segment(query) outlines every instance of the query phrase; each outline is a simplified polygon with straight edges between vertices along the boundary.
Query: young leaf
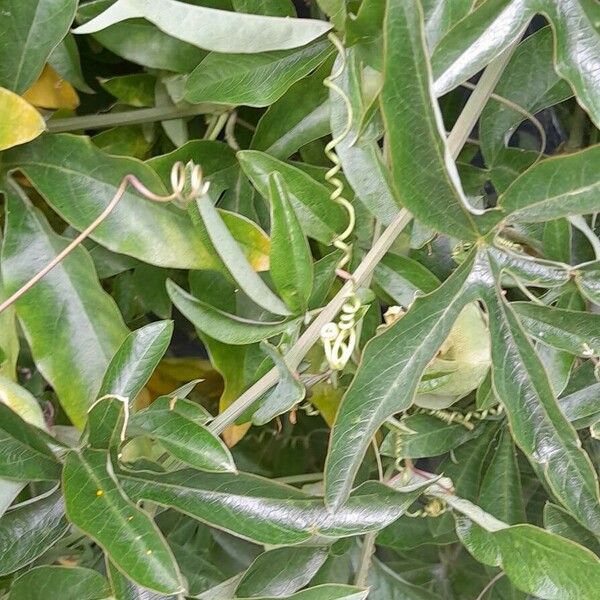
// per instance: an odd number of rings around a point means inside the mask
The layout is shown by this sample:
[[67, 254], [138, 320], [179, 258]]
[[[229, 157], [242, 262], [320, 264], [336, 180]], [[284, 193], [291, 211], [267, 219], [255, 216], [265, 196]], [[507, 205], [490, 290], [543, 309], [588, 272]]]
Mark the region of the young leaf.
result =
[[338, 509], [347, 498], [357, 471], [373, 435], [388, 417], [409, 407], [412, 403], [422, 374], [447, 336], [461, 311], [472, 299], [475, 281], [469, 277], [473, 261], [472, 255], [438, 288], [427, 296], [417, 298], [406, 315], [368, 343], [364, 351], [361, 365], [341, 404], [332, 432], [325, 469], [326, 501], [333, 508]]
[[186, 464], [200, 470], [214, 472], [231, 472], [236, 470], [231, 454], [221, 440], [208, 431], [204, 426], [195, 419], [191, 419], [184, 411], [187, 407], [185, 402], [181, 411], [177, 409], [178, 401], [165, 398], [154, 401], [148, 408], [133, 415], [129, 421], [127, 433], [134, 436], [143, 435], [159, 440], [168, 452]]
[[170, 280], [167, 280], [167, 290], [171, 299], [176, 307], [201, 331], [214, 338], [228, 344], [238, 345], [254, 343], [274, 336], [283, 332], [292, 326], [296, 321], [287, 320], [275, 322], [254, 321], [223, 312], [206, 303], [199, 300], [185, 291]]
[[147, 382], [165, 353], [172, 337], [173, 321], [159, 321], [145, 326], [129, 334], [112, 358], [105, 373], [98, 395], [100, 397], [110, 394], [126, 397], [132, 403]]
[[388, 136], [391, 167], [395, 188], [405, 207], [425, 224], [449, 235], [467, 240], [475, 239], [477, 235], [477, 226], [463, 191], [455, 164], [446, 145], [445, 132], [440, 111], [432, 91], [432, 83], [424, 37], [421, 9], [417, 0], [410, 0], [400, 3], [388, 3], [385, 25], [385, 80], [381, 95], [382, 110]]
[[303, 46], [325, 33], [331, 28], [330, 24], [322, 21], [294, 19], [237, 13], [187, 4], [173, 0], [162, 0], [159, 5], [151, 0], [118, 0], [102, 14], [74, 30], [77, 34], [93, 33], [127, 19], [143, 17], [171, 36], [210, 51], [226, 53], [254, 53], [293, 48]]
[[61, 490], [57, 490], [26, 502], [10, 510], [0, 518], [0, 577], [18, 570], [34, 561], [51, 547], [65, 534], [69, 527], [64, 517], [64, 504]]
[[22, 574], [13, 582], [10, 592], [10, 600], [43, 600], [49, 597], [55, 596], [65, 600], [108, 600], [112, 596], [107, 580], [97, 571], [91, 569], [80, 567], [52, 566], [43, 565], [34, 568]]
[[5, 150], [14, 146], [26, 143], [40, 135], [46, 128], [45, 122], [42, 116], [32, 105], [16, 94], [4, 88], [0, 88], [0, 150]]
[[243, 291], [258, 305], [275, 314], [287, 316], [291, 314], [279, 297], [275, 295], [254, 270], [248, 262], [239, 246], [227, 228], [210, 198], [204, 196], [197, 200], [196, 205], [210, 239], [215, 248], [231, 275]]
[[306, 311], [308, 300], [311, 294], [313, 282], [313, 267], [312, 258], [308, 242], [293, 208], [285, 182], [279, 173], [275, 172], [269, 176], [269, 195], [271, 206], [271, 238], [270, 271], [273, 282], [278, 292], [293, 313], [297, 314]]
[[160, 593], [178, 593], [183, 591], [181, 577], [171, 552], [155, 524], [148, 515], [127, 499], [114, 476], [108, 454], [103, 450], [83, 449], [79, 451], [70, 451], [66, 456], [63, 474], [63, 486], [67, 516], [71, 522], [95, 540], [108, 554], [118, 568], [139, 585]]
[[244, 574], [235, 591], [237, 597], [246, 598], [262, 596], [287, 597], [308, 584], [327, 558], [328, 552], [324, 547], [284, 547], [271, 550], [260, 555], [252, 564]]
[[169, 473], [128, 472], [119, 474], [119, 480], [129, 497], [136, 501], [143, 499], [174, 508], [212, 526], [232, 533], [239, 537], [263, 544], [280, 545], [296, 544], [310, 540], [335, 539], [378, 530], [400, 517], [422, 490], [403, 492], [397, 491], [376, 482], [367, 482], [356, 489], [345, 506], [335, 513], [328, 512], [321, 499], [312, 498], [294, 488], [252, 475], [208, 474], [185, 470]]
[[[87, 251], [80, 246], [15, 303], [17, 314], [27, 337], [36, 365], [56, 391], [62, 406], [76, 426], [82, 427], [90, 404], [97, 396], [104, 372], [111, 358], [128, 333], [114, 300], [101, 288]], [[7, 292], [14, 292], [67, 245], [67, 241], [52, 230], [41, 212], [33, 207], [20, 188], [11, 183], [4, 192], [7, 203], [7, 228], [2, 251], [2, 273]]]
[[186, 100], [193, 103], [206, 102], [231, 105], [245, 105], [257, 107], [268, 106], [277, 100], [294, 84], [316, 68], [330, 56], [333, 50], [328, 40], [321, 40], [303, 48], [251, 54], [231, 54], [211, 53], [196, 67], [187, 80], [185, 96]]
[[262, 152], [248, 150], [238, 152], [238, 158], [243, 170], [263, 197], [269, 198], [269, 174], [276, 170], [281, 176], [288, 190], [290, 200], [304, 230], [308, 236], [324, 244], [330, 244], [339, 232], [345, 228], [347, 219], [342, 208], [330, 199], [331, 190], [296, 167], [278, 160]]
[[25, 2], [18, 0], [4, 0], [3, 5], [3, 17], [0, 23], [0, 38], [2, 42], [0, 49], [0, 85], [20, 94], [29, 88], [40, 74], [49, 55], [67, 33], [73, 20], [78, 0], [32, 0]]
[[579, 356], [591, 356], [600, 354], [600, 315], [585, 312], [540, 305], [528, 302], [515, 302], [510, 305], [517, 314], [522, 325], [531, 336], [552, 347]]
[[[47, 202], [68, 222], [76, 229], [81, 230], [88, 226], [100, 215], [112, 198], [125, 175], [133, 174], [154, 192], [161, 194], [167, 193], [151, 169], [134, 159], [110, 156], [95, 148], [88, 138], [67, 134], [43, 135], [33, 142], [3, 154], [3, 169], [18, 169], [24, 173]], [[211, 254], [194, 233], [194, 228], [185, 212], [173, 206], [152, 202], [141, 197], [129, 187], [115, 209], [90, 237], [112, 251], [128, 255], [158, 266], [180, 268], [210, 268], [217, 265]]]

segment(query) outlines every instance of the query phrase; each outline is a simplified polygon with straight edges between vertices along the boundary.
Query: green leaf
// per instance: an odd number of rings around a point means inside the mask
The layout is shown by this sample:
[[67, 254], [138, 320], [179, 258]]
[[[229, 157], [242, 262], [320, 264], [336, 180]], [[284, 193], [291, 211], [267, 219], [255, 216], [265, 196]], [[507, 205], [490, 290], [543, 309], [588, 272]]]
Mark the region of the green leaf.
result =
[[426, 37], [429, 49], [433, 50], [446, 33], [451, 30], [454, 25], [463, 18], [471, 11], [473, 4], [472, 0], [459, 0], [452, 2], [448, 2], [444, 0], [424, 0], [422, 3], [424, 13]]
[[381, 453], [391, 456], [399, 456], [405, 458], [411, 458], [434, 457], [445, 453], [480, 435], [484, 428], [480, 426], [472, 430], [459, 423], [449, 424], [433, 416], [422, 414], [408, 416], [402, 420], [403, 425], [415, 433], [409, 433], [402, 431], [393, 432], [387, 436], [381, 448]]
[[[356, 47], [346, 50], [346, 67], [335, 82], [349, 99], [352, 109], [352, 118], [349, 131], [336, 145], [336, 152], [341, 162], [344, 173], [360, 201], [384, 224], [389, 224], [400, 208], [401, 204], [393, 185], [391, 176], [385, 164], [378, 143], [379, 132], [368, 130], [363, 132], [362, 121], [368, 101], [363, 90], [367, 81], [367, 71], [362, 69], [361, 57]], [[331, 90], [329, 99], [331, 110], [331, 129], [335, 140], [344, 132], [348, 119], [348, 109], [344, 100], [335, 90]], [[333, 68], [334, 73], [341, 66], [339, 57]], [[372, 76], [377, 74], [371, 69]]]
[[523, 591], [548, 600], [594, 600], [600, 585], [600, 560], [588, 550], [570, 541], [530, 525], [517, 525], [494, 533], [494, 537], [502, 556], [502, 567], [514, 585]]
[[[553, 45], [552, 28], [544, 27], [525, 39], [517, 48], [495, 87], [495, 93], [515, 103], [534, 115], [541, 110], [558, 103], [570, 97], [572, 93], [567, 83], [559, 78], [553, 67]], [[522, 114], [499, 102], [491, 100], [487, 104], [481, 115], [479, 129], [483, 153], [488, 165], [494, 164], [511, 136], [524, 118]]]
[[275, 314], [287, 316], [290, 312], [280, 298], [273, 293], [251, 266], [241, 249], [229, 231], [222, 218], [209, 197], [203, 196], [196, 201], [197, 209], [212, 243], [227, 269], [242, 290], [258, 305]]
[[[514, 440], [527, 457], [540, 477], [546, 480], [556, 498], [583, 524], [595, 533], [600, 532], [600, 513], [598, 497], [598, 482], [589, 458], [582, 449], [578, 436], [561, 412], [544, 369], [510, 305], [503, 296], [498, 285], [486, 291], [485, 301], [488, 311], [492, 343], [492, 378], [494, 389], [505, 408]], [[497, 281], [500, 275], [498, 266], [492, 261], [488, 269]]]
[[464, 306], [472, 300], [475, 281], [469, 278], [473, 260], [471, 256], [438, 288], [426, 296], [417, 298], [406, 315], [368, 343], [364, 350], [361, 365], [341, 404], [331, 435], [328, 455], [325, 468], [326, 496], [327, 503], [334, 508], [341, 506], [349, 494], [354, 478], [372, 437], [388, 417], [409, 407], [412, 403], [422, 374], [450, 332], [451, 328]]
[[188, 406], [187, 402], [182, 403], [182, 409], [178, 410], [179, 401], [163, 398], [155, 401], [146, 409], [134, 414], [130, 419], [128, 424], [127, 433], [134, 436], [144, 435], [159, 440], [167, 451], [184, 463], [200, 470], [215, 472], [231, 472], [236, 470], [231, 454], [221, 440], [213, 434], [188, 413], [184, 412]]
[[[364, 590], [354, 586], [339, 584], [323, 584], [306, 589], [286, 597], [292, 600], [365, 600], [370, 591]], [[262, 597], [255, 600], [273, 600], [280, 597]]]
[[0, 400], [21, 417], [25, 421], [41, 429], [46, 429], [46, 425], [43, 412], [40, 404], [32, 394], [25, 388], [0, 374]]
[[181, 511], [209, 525], [232, 533], [239, 537], [263, 544], [282, 545], [297, 544], [309, 540], [324, 541], [378, 530], [397, 519], [420, 494], [420, 490], [401, 492], [375, 482], [368, 482], [357, 488], [344, 507], [335, 513], [329, 512], [321, 499], [312, 498], [294, 488], [252, 475], [242, 474], [237, 475], [200, 473], [186, 470], [170, 473], [127, 472], [118, 475], [125, 492], [134, 500], [145, 499]]
[[558, 74], [569, 83], [576, 95], [578, 103], [587, 111], [595, 125], [600, 126], [600, 77], [596, 61], [589, 58], [600, 56], [600, 33], [597, 28], [600, 17], [600, 5], [590, 0], [562, 0], [558, 3], [551, 0], [540, 0], [539, 10], [551, 21], [555, 35], [555, 67]]
[[406, 307], [410, 306], [418, 292], [428, 293], [439, 287], [439, 280], [425, 267], [413, 259], [392, 253], [387, 253], [374, 269], [374, 281], [392, 300], [401, 306]]
[[548, 259], [566, 264], [570, 264], [571, 260], [572, 233], [571, 226], [568, 220], [563, 218], [548, 221], [544, 224], [543, 241], [544, 254]]
[[270, 271], [273, 282], [278, 293], [293, 313], [297, 314], [306, 311], [308, 301], [312, 292], [313, 280], [313, 265], [309, 244], [291, 203], [285, 182], [279, 173], [275, 172], [269, 176], [269, 197], [271, 205], [271, 238]]
[[69, 33], [62, 40], [54, 49], [48, 58], [48, 64], [65, 80], [71, 84], [77, 89], [82, 92], [91, 94], [95, 92], [85, 81], [81, 66], [78, 48], [73, 35]]
[[482, 480], [478, 503], [482, 508], [496, 517], [510, 524], [514, 524], [526, 521], [525, 510], [523, 503], [523, 495], [516, 452], [509, 430], [505, 427], [501, 432], [496, 444], [492, 445], [491, 459]]
[[322, 66], [290, 87], [281, 98], [271, 105], [261, 117], [257, 125], [251, 144], [251, 149], [263, 151], [281, 160], [286, 159], [296, 152], [304, 145], [324, 136], [330, 132], [327, 88], [323, 85], [323, 81], [330, 69], [330, 61], [326, 61]]
[[280, 98], [295, 83], [310, 73], [329, 57], [333, 51], [330, 43], [325, 39], [302, 48], [250, 54], [231, 54], [211, 53], [196, 67], [187, 80], [185, 96], [186, 100], [193, 103], [207, 102], [232, 105], [245, 105], [257, 107], [268, 106]]
[[64, 517], [64, 504], [61, 490], [56, 490], [51, 493], [40, 496], [22, 504], [10, 510], [0, 518], [0, 577], [9, 574], [31, 563], [53, 546], [66, 532], [69, 526]]
[[290, 370], [286, 363], [284, 358], [280, 355], [276, 348], [265, 342], [261, 342], [261, 347], [269, 356], [273, 361], [278, 370], [279, 374], [278, 380], [276, 386], [270, 390], [261, 398], [257, 402], [258, 407], [252, 416], [252, 422], [256, 425], [264, 425], [279, 415], [287, 412], [303, 400], [306, 394], [305, 388]]
[[105, 373], [98, 395], [100, 397], [109, 394], [119, 395], [128, 398], [132, 403], [147, 382], [165, 353], [170, 343], [173, 331], [173, 321], [159, 321], [145, 326], [129, 334], [112, 358]]
[[236, 11], [246, 13], [258, 14], [268, 16], [274, 16], [287, 17], [285, 16], [296, 17], [295, 7], [290, 0], [231, 0]]
[[238, 158], [243, 170], [263, 197], [269, 198], [269, 185], [268, 180], [270, 173], [275, 171], [279, 172], [289, 192], [289, 198], [307, 236], [325, 244], [330, 244], [345, 227], [347, 218], [342, 208], [330, 199], [331, 190], [298, 168], [278, 160], [264, 153], [252, 150], [238, 151]]
[[570, 540], [586, 547], [597, 555], [600, 554], [600, 543], [594, 535], [579, 524], [567, 511], [550, 502], [546, 502], [543, 512], [544, 526], [550, 532]]
[[4, 150], [30, 141], [40, 135], [46, 128], [45, 122], [42, 116], [34, 107], [21, 97], [7, 89], [0, 88], [0, 150]]
[[596, 383], [559, 398], [559, 405], [562, 412], [569, 421], [574, 421], [595, 415], [600, 413], [600, 383]]
[[0, 85], [20, 94], [27, 90], [36, 80], [43, 68], [49, 55], [67, 33], [73, 19], [77, 4], [77, 0], [33, 0], [26, 2], [15, 0], [4, 0], [2, 4], [3, 16], [0, 25]]
[[72, 523], [88, 535], [105, 550], [118, 568], [139, 585], [160, 593], [177, 593], [183, 591], [182, 581], [172, 554], [153, 521], [147, 514], [133, 504], [124, 494], [113, 474], [108, 454], [103, 450], [83, 449], [79, 451], [71, 451], [66, 455], [63, 473], [63, 485], [67, 517]]
[[318, 547], [284, 547], [271, 550], [260, 555], [252, 564], [244, 574], [235, 591], [237, 597], [246, 598], [261, 596], [288, 597], [299, 589], [307, 585], [325, 561], [328, 555], [327, 549]]
[[87, 443], [91, 448], [103, 450], [117, 450], [124, 439], [125, 430], [129, 413], [127, 399], [116, 396], [104, 396], [95, 402], [90, 408], [88, 412], [88, 420], [86, 425], [87, 431]]
[[600, 303], [600, 261], [596, 261], [579, 266], [574, 272], [574, 278], [577, 285], [582, 294], [594, 303]]
[[[180, 73], [188, 73], [205, 57], [206, 53], [195, 46], [176, 39], [143, 19], [137, 19], [115, 24], [107, 28], [94, 33], [93, 37], [107, 49], [132, 62], [154, 69], [163, 69]], [[94, 0], [88, 3], [79, 5], [77, 12], [77, 21], [85, 23], [97, 16], [111, 5], [111, 0]]]
[[222, 311], [196, 298], [178, 286], [173, 281], [167, 280], [167, 290], [172, 301], [185, 317], [189, 319], [196, 328], [210, 336], [227, 344], [240, 345], [254, 343], [278, 335], [294, 325], [295, 321], [286, 320], [277, 322], [265, 322], [246, 319]]
[[433, 594], [423, 587], [416, 585], [405, 580], [389, 567], [377, 559], [372, 559], [373, 564], [369, 571], [368, 583], [370, 587], [368, 594], [369, 600], [435, 600], [439, 597]]
[[115, 600], [178, 600], [178, 596], [156, 594], [138, 586], [119, 571], [108, 557], [106, 559], [107, 573]]
[[478, 236], [474, 217], [462, 189], [456, 166], [447, 148], [445, 132], [440, 111], [432, 91], [432, 84], [425, 44], [421, 10], [417, 0], [409, 0], [401, 3], [388, 3], [385, 30], [385, 57], [384, 84], [381, 95], [382, 111], [389, 143], [390, 162], [395, 188], [405, 207], [425, 224], [459, 239], [472, 240]]
[[64, 600], [110, 600], [111, 592], [106, 578], [96, 571], [91, 569], [80, 567], [48, 566], [38, 566], [20, 575], [13, 583], [10, 592], [10, 600], [43, 600], [51, 596], [59, 597]]
[[[3, 154], [2, 166], [8, 170], [17, 169], [24, 172], [37, 190], [58, 214], [78, 230], [83, 230], [100, 215], [116, 192], [123, 178], [128, 174], [133, 174], [155, 193], [166, 194], [165, 190], [151, 169], [134, 159], [109, 156], [94, 147], [88, 138], [67, 134], [43, 135], [31, 143]], [[142, 198], [129, 187], [114, 210], [90, 237], [112, 251], [128, 255], [158, 266], [178, 268], [210, 268], [218, 264], [194, 232], [194, 228], [187, 214], [174, 206], [157, 203]]]
[[119, 0], [99, 16], [76, 29], [74, 33], [82, 34], [96, 32], [127, 19], [143, 17], [171, 36], [210, 51], [228, 53], [236, 52], [253, 53], [293, 48], [303, 46], [328, 31], [332, 27], [329, 23], [321, 21], [294, 19], [237, 13], [191, 5], [173, 0], [164, 0], [158, 5], [151, 0]]
[[594, 356], [600, 354], [600, 315], [587, 312], [572, 310], [540, 305], [529, 302], [515, 302], [510, 305], [517, 314], [522, 325], [529, 334], [536, 339], [554, 348], [568, 352], [577, 356]]
[[[109, 361], [128, 333], [114, 300], [101, 288], [87, 251], [79, 246], [15, 304], [18, 317], [29, 343], [37, 367], [56, 392], [62, 406], [74, 424], [81, 428], [85, 420], [87, 409], [96, 396]], [[30, 279], [42, 266], [48, 263], [67, 245], [67, 241], [52, 230], [41, 212], [35, 208], [15, 184], [9, 184], [5, 190], [8, 211], [5, 237], [2, 252], [2, 270], [5, 287], [8, 293], [14, 292]]]
[[0, 401], [0, 442], [4, 451], [0, 454], [0, 477], [11, 479], [28, 481], [47, 480], [57, 480], [60, 476], [60, 465], [49, 448], [46, 437], [42, 431], [24, 421], [14, 412]]
[[155, 94], [156, 78], [148, 73], [135, 73], [135, 74], [119, 76], [100, 80], [100, 85], [113, 96], [122, 102], [129, 105], [137, 107], [143, 107], [154, 106], [155, 100]]
[[477, 8], [455, 25], [438, 43], [432, 56], [432, 69], [435, 82], [434, 91], [438, 98], [468, 79], [487, 65], [506, 48], [520, 38], [535, 12], [531, 7], [537, 0], [485, 0], [478, 4]]
[[568, 155], [554, 157], [542, 161], [528, 170], [516, 180], [501, 196], [498, 205], [505, 217], [512, 222], [539, 222], [571, 215], [594, 213], [600, 210], [599, 192], [600, 182], [595, 168], [600, 158], [600, 146], [593, 146], [582, 151]]

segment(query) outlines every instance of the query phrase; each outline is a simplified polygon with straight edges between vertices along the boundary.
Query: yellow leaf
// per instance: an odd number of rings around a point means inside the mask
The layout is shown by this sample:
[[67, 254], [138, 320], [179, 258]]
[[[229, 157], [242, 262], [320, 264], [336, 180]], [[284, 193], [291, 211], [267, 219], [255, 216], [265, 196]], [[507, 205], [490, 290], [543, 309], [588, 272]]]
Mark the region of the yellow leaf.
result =
[[77, 93], [73, 87], [66, 81], [62, 79], [54, 69], [50, 65], [46, 64], [41, 74], [36, 82], [23, 94], [23, 98], [35, 106], [47, 109], [75, 109], [79, 104], [79, 98]]
[[234, 238], [238, 243], [252, 267], [255, 271], [260, 272], [269, 270], [270, 239], [266, 233], [257, 225], [249, 219], [239, 214], [224, 210], [220, 210], [219, 213]]
[[39, 112], [32, 106], [22, 98], [16, 94], [4, 88], [0, 88], [0, 150], [7, 149], [17, 145], [25, 143], [35, 138], [43, 132], [46, 128], [45, 122]]
[[18, 384], [3, 376], [0, 376], [0, 402], [4, 403], [21, 417], [25, 421], [39, 428], [46, 429], [46, 425], [41, 407], [33, 395], [27, 390]]
[[318, 409], [322, 417], [330, 428], [333, 427], [338, 408], [345, 390], [341, 388], [335, 388], [330, 384], [326, 382], [320, 382], [311, 388], [311, 393], [308, 397], [309, 402]]

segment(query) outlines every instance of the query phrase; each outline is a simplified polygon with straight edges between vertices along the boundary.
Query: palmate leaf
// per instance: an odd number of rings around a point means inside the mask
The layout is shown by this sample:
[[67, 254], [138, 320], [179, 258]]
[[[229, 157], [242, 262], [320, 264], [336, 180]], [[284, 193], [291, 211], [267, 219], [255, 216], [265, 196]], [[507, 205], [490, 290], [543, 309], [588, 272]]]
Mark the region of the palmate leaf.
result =
[[472, 256], [434, 292], [417, 299], [406, 315], [367, 345], [361, 366], [342, 403], [332, 432], [326, 466], [326, 500], [334, 508], [341, 506], [347, 497], [357, 470], [372, 436], [389, 416], [411, 406], [420, 377], [447, 335], [461, 308], [468, 302], [478, 297], [483, 298], [489, 312], [493, 362], [492, 377], [495, 393], [503, 404], [509, 419], [514, 440], [531, 462], [541, 479], [546, 481], [557, 498], [583, 524], [596, 534], [600, 527], [600, 504], [598, 500], [598, 483], [589, 458], [582, 448], [577, 434], [561, 412], [541, 362], [497, 284], [501, 275], [497, 262], [483, 250], [476, 258]]
[[326, 491], [325, 499], [332, 508], [339, 508], [348, 496], [353, 480], [372, 437], [386, 419], [395, 413], [407, 409], [412, 403], [422, 374], [449, 333], [456, 319], [466, 304], [473, 300], [476, 295], [477, 273], [478, 266], [474, 266], [476, 256], [472, 255], [436, 290], [425, 296], [417, 298], [406, 315], [381, 334], [370, 341], [365, 348], [361, 365], [343, 400], [332, 431], [325, 470]]
[[331, 27], [330, 23], [314, 20], [305, 20], [237, 13], [187, 4], [173, 0], [164, 0], [158, 5], [151, 0], [119, 0], [103, 13], [75, 30], [79, 34], [92, 33], [100, 31], [114, 24], [131, 18], [142, 17], [153, 23], [163, 31], [176, 38], [207, 50], [225, 53], [255, 53], [300, 47], [312, 41], [328, 31]]
[[313, 498], [294, 488], [256, 476], [244, 474], [202, 474], [188, 469], [169, 473], [123, 472], [118, 474], [119, 481], [128, 496], [135, 501], [147, 500], [176, 509], [214, 527], [230, 532], [239, 537], [263, 544], [280, 545], [297, 544], [311, 540], [322, 543], [381, 529], [399, 517], [421, 493], [420, 487], [409, 491], [398, 491], [377, 482], [368, 482], [357, 488], [344, 507], [334, 514], [328, 511], [321, 499]]

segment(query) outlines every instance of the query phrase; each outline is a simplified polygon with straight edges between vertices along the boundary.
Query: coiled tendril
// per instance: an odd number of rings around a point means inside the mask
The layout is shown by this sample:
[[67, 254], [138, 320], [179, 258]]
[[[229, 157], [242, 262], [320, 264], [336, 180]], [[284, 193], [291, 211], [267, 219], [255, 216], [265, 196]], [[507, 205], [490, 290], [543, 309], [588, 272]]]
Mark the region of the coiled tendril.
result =
[[172, 193], [166, 196], [157, 195], [151, 191], [133, 174], [128, 174], [124, 176], [115, 194], [101, 214], [57, 255], [20, 288], [0, 305], [0, 313], [7, 309], [46, 275], [64, 259], [92, 233], [111, 213], [123, 197], [129, 184], [141, 195], [151, 201], [164, 203], [173, 201], [183, 207], [190, 202], [208, 191], [209, 183], [204, 181], [201, 167], [190, 161], [186, 166], [181, 162], [175, 163], [172, 168], [170, 178]]
[[[334, 187], [329, 199], [341, 206], [346, 212], [348, 216], [348, 224], [345, 230], [334, 238], [333, 245], [337, 248], [342, 250], [343, 254], [337, 266], [339, 273], [350, 262], [352, 254], [352, 247], [347, 241], [355, 226], [355, 213], [353, 205], [344, 197], [344, 182], [337, 176], [341, 170], [341, 162], [335, 151], [335, 147], [343, 141], [349, 133], [352, 125], [353, 111], [350, 100], [344, 91], [333, 80], [340, 78], [346, 67], [345, 47], [336, 35], [330, 33], [329, 38], [334, 45], [338, 53], [339, 66], [324, 80], [323, 84], [338, 95], [342, 100], [346, 109], [346, 122], [341, 132], [325, 146], [324, 153], [333, 164], [324, 177]], [[338, 322], [329, 322], [322, 327], [320, 336], [324, 347], [325, 355], [331, 370], [342, 370], [350, 359], [356, 346], [357, 336], [356, 326], [357, 322], [356, 317], [362, 305], [360, 298], [356, 295], [353, 278], [349, 275], [349, 279], [352, 284], [352, 290], [342, 308]]]

